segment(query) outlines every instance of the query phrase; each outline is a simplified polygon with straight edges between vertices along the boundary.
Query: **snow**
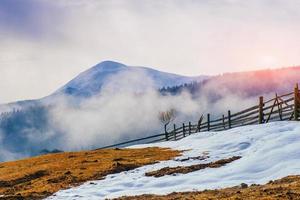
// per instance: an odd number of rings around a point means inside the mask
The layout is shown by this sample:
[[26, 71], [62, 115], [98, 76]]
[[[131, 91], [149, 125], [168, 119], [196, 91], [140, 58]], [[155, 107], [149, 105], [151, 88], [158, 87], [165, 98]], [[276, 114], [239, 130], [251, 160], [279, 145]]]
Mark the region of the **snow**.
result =
[[[268, 124], [247, 126], [219, 132], [203, 132], [192, 135], [178, 141], [173, 141], [151, 144], [133, 146], [129, 148], [139, 148], [152, 146], [167, 147], [179, 150], [186, 150], [180, 158], [195, 157], [207, 152], [210, 157], [205, 160], [189, 160], [185, 162], [175, 161], [176, 159], [142, 167], [129, 171], [116, 174], [108, 175], [104, 180], [90, 181], [78, 187], [60, 191], [47, 199], [51, 200], [58, 199], [101, 199], [118, 197], [126, 195], [155, 194], [166, 194], [174, 192], [222, 188], [239, 185], [242, 183], [253, 184], [264, 184], [271, 180], [278, 179], [290, 175], [300, 174], [300, 122], [274, 122]], [[190, 165], [202, 163], [206, 163], [224, 158], [228, 158], [233, 156], [242, 156], [242, 158], [224, 166], [219, 168], [209, 168], [186, 174], [182, 174], [170, 175], [157, 178], [145, 176], [145, 172], [148, 172], [170, 166], [175, 166]]]

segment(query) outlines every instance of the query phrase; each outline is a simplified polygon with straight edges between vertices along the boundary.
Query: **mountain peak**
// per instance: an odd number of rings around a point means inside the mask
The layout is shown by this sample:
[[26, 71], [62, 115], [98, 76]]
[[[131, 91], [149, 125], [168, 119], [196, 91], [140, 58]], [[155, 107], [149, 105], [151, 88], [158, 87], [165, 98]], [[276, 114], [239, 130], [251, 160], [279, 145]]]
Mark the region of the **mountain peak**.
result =
[[105, 70], [113, 70], [123, 68], [127, 66], [123, 64], [118, 62], [108, 60], [106, 61], [101, 62], [94, 66], [94, 68]]

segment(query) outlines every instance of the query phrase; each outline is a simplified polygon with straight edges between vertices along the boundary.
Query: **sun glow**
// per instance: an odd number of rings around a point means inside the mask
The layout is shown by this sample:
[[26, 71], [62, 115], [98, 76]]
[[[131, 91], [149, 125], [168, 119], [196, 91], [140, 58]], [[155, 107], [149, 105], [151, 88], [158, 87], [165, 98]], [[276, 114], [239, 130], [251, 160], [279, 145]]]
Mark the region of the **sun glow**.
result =
[[259, 60], [260, 65], [268, 67], [269, 66], [274, 66], [278, 65], [278, 61], [277, 57], [276, 57], [269, 55], [264, 55], [266, 56], [262, 56]]

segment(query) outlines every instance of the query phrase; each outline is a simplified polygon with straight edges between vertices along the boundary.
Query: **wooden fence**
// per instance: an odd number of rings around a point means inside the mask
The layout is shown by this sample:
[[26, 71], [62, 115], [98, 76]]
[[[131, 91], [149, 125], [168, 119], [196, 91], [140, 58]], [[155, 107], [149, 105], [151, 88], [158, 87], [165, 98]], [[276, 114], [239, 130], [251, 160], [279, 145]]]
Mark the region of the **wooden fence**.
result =
[[258, 104], [238, 112], [232, 113], [229, 109], [226, 114], [216, 119], [211, 119], [210, 113], [205, 116], [202, 115], [199, 120], [196, 124], [189, 123], [178, 126], [174, 124], [171, 131], [165, 131], [164, 133], [143, 138], [141, 138], [124, 142], [107, 146], [100, 148], [101, 149], [105, 148], [120, 147], [143, 143], [152, 143], [162, 141], [177, 140], [185, 137], [194, 133], [206, 131], [220, 131], [230, 129], [236, 127], [248, 125], [259, 124], [267, 123], [271, 121], [294, 120], [298, 120], [300, 113], [300, 98], [298, 85], [297, 83], [293, 92], [281, 95], [275, 94], [275, 97], [265, 102], [263, 96], [260, 96], [258, 100]]

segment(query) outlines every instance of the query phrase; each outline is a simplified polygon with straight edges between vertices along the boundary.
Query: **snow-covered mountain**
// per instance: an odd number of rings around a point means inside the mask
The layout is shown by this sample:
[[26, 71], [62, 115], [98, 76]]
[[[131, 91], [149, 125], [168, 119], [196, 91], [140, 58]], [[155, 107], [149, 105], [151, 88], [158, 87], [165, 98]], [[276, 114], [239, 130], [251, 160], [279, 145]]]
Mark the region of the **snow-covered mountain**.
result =
[[141, 74], [148, 78], [148, 79], [152, 80], [153, 86], [157, 89], [164, 87], [170, 87], [187, 83], [190, 83], [194, 81], [200, 82], [208, 78], [208, 76], [197, 76], [191, 77], [185, 76], [164, 72], [163, 72], [146, 67], [140, 67], [128, 66], [124, 64], [112, 61], [105, 61], [98, 64], [86, 71], [80, 74], [53, 94], [66, 94], [71, 95], [77, 97], [89, 97], [99, 93], [101, 90], [102, 86], [108, 82], [114, 76], [121, 73], [126, 73], [127, 77], [128, 76], [136, 74], [140, 75]]
[[[159, 89], [165, 87], [171, 87], [189, 83], [194, 82], [201, 82], [205, 80], [210, 78], [210, 76], [203, 75], [197, 76], [186, 76], [165, 72], [160, 71], [147, 67], [128, 66], [124, 64], [118, 62], [110, 61], [103, 61], [87, 70], [81, 73], [76, 77], [60, 88], [52, 94], [43, 98], [30, 100], [20, 101], [0, 105], [0, 114], [4, 112], [11, 112], [15, 110], [21, 110], [25, 108], [38, 106], [43, 105], [48, 105], [55, 104], [58, 96], [65, 95], [75, 97], [73, 100], [84, 98], [91, 97], [100, 93], [101, 89], [104, 84], [109, 84], [108, 82], [115, 76], [123, 73], [127, 75], [141, 75], [145, 76], [152, 81], [154, 88]], [[135, 90], [131, 88], [133, 91]]]

